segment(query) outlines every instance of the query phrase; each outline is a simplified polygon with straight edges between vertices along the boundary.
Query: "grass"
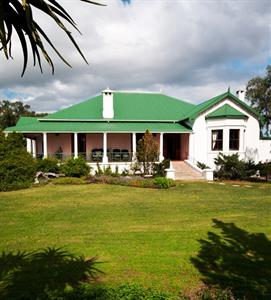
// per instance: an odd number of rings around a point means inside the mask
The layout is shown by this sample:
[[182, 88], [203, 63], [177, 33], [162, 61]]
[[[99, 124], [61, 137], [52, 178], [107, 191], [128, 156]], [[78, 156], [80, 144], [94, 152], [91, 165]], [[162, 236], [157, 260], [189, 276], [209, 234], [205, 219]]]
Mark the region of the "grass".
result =
[[262, 232], [271, 238], [271, 186], [255, 184], [234, 186], [232, 182], [225, 185], [216, 183], [196, 182], [192, 183], [180, 183], [174, 188], [167, 190], [158, 190], [109, 185], [49, 185], [20, 191], [0, 193], [0, 251], [34, 250], [50, 246], [63, 247], [76, 254], [83, 254], [87, 257], [96, 256], [105, 263], [100, 267], [107, 273], [101, 280], [112, 285], [127, 282], [136, 282], [148, 286], [174, 291], [189, 288], [198, 284], [200, 279], [200, 275], [190, 262], [190, 258], [196, 255], [199, 248], [198, 238], [206, 238], [207, 232], [211, 230], [212, 218], [216, 218], [225, 222], [233, 222], [238, 226], [252, 232]]

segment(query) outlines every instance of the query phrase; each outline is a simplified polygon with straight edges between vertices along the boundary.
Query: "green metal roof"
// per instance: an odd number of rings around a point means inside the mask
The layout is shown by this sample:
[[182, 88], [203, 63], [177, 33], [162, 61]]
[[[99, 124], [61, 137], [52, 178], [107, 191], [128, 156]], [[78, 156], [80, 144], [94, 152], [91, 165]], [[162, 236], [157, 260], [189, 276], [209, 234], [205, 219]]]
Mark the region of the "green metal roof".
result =
[[[158, 93], [143, 93], [113, 92], [114, 98], [114, 118], [111, 120], [105, 120], [102, 116], [102, 95], [93, 98], [41, 118], [25, 117], [21, 117], [16, 126], [5, 129], [8, 132], [14, 131], [23, 132], [143, 132], [147, 129], [153, 132], [191, 132], [191, 128], [194, 121], [199, 115], [225, 99], [230, 99], [237, 105], [261, 121], [261, 115], [228, 91], [227, 92], [206, 101], [198, 105], [194, 105], [190, 103]], [[224, 105], [223, 107], [208, 115], [207, 118], [214, 117], [228, 116], [237, 117], [245, 117], [245, 115], [228, 105]]]
[[[142, 93], [136, 92], [132, 93], [118, 92], [113, 92], [114, 118], [113, 120], [128, 120], [132, 121], [139, 120], [152, 121], [179, 120], [189, 112], [196, 105], [158, 93]], [[93, 120], [102, 120], [102, 95], [93, 98], [54, 113], [42, 118], [42, 120]]]
[[198, 116], [215, 105], [227, 98], [229, 98], [235, 103], [251, 114], [255, 116], [257, 119], [261, 121], [261, 117], [259, 113], [235, 96], [228, 90], [227, 92], [210, 99], [196, 106], [183, 118], [180, 120], [189, 120], [192, 124]]
[[145, 132], [147, 129], [154, 133], [157, 132], [178, 133], [182, 133], [191, 132], [191, 130], [182, 125], [178, 123], [163, 122], [71, 122], [60, 122], [56, 121], [46, 122], [41, 122], [37, 121], [36, 123], [27, 124], [19, 126], [19, 125], [5, 129], [6, 132], [12, 132], [12, 131], [28, 133], [43, 132], [53, 132], [57, 133], [66, 132], [127, 132]]
[[206, 119], [215, 118], [247, 118], [249, 117], [238, 110], [227, 104], [226, 104], [209, 114], [205, 117]]
[[38, 122], [38, 118], [34, 117], [20, 117], [16, 125], [16, 126], [20, 126], [28, 124], [36, 123]]

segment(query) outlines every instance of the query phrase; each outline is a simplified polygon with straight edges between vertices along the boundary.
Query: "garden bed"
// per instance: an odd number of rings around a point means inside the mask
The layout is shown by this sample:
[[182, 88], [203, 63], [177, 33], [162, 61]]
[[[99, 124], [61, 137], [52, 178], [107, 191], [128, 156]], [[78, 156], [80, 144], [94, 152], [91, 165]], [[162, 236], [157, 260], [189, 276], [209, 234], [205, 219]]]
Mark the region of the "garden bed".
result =
[[148, 178], [144, 178], [140, 176], [118, 176], [120, 177], [113, 176], [109, 176], [103, 175], [99, 176], [95, 175], [96, 176], [88, 176], [86, 180], [88, 184], [89, 183], [96, 183], [109, 184], [127, 186], [145, 188], [161, 189], [165, 189], [176, 186], [175, 181], [164, 177]]

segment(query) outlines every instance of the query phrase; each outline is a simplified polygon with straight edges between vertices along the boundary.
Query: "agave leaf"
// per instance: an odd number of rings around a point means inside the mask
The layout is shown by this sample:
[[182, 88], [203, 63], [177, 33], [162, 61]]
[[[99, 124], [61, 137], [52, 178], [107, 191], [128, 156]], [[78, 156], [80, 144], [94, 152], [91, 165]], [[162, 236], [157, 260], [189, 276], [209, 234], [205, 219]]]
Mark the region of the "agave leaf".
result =
[[64, 8], [60, 5], [59, 4], [56, 0], [48, 0], [51, 4], [61, 11], [65, 16], [66, 14], [67, 19], [68, 17], [72, 23], [75, 24], [74, 20], [72, 18]]
[[9, 54], [8, 56], [7, 43], [8, 43], [6, 37], [5, 27], [4, 20], [4, 2], [2, 1], [0, 1], [0, 40], [2, 45], [1, 50], [3, 49], [6, 57], [8, 60]]
[[26, 69], [27, 64], [28, 60], [28, 53], [26, 40], [24, 35], [23, 31], [17, 22], [14, 22], [13, 25], [17, 33], [20, 40], [23, 52], [24, 60], [23, 66], [23, 70], [21, 76], [23, 76]]
[[[52, 69], [52, 73], [54, 73], [54, 65], [43, 44], [42, 39], [46, 40], [50, 47], [51, 47], [64, 63], [71, 67], [71, 66], [55, 47], [47, 35], [44, 31], [33, 18], [32, 8], [33, 6], [44, 13], [56, 22], [57, 26], [63, 30], [79, 53], [86, 63], [88, 63], [70, 31], [62, 22], [64, 20], [80, 33], [74, 21], [67, 11], [59, 4], [57, 0], [0, 0], [0, 51], [3, 50], [6, 58], [12, 58], [11, 50], [13, 31], [14, 28], [19, 38], [21, 44], [23, 55], [23, 67], [22, 76], [23, 76], [27, 67], [28, 59], [28, 47], [31, 47], [33, 57], [34, 67], [37, 62], [42, 73], [41, 56], [42, 55]], [[84, 2], [96, 5], [105, 6], [105, 5], [96, 1], [84, 0], [79, 0]], [[27, 38], [29, 41], [29, 45], [26, 41]]]
[[79, 0], [81, 1], [96, 5], [102, 6], [106, 6], [106, 5], [95, 1], [85, 0]]
[[48, 43], [54, 50], [64, 63], [68, 65], [70, 67], [72, 67], [63, 57], [59, 52], [54, 46], [50, 40], [45, 33], [35, 21], [34, 23], [37, 29], [44, 38]]

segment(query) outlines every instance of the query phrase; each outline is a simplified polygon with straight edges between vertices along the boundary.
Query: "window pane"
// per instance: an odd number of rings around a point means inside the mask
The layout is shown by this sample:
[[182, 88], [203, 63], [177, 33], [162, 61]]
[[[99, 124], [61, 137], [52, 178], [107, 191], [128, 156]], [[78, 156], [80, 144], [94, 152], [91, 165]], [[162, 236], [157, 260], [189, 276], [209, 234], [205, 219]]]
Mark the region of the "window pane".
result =
[[230, 129], [230, 133], [229, 148], [231, 150], [239, 150], [239, 142], [240, 130], [238, 129]]
[[212, 150], [215, 151], [219, 151], [223, 149], [223, 130], [212, 130]]

